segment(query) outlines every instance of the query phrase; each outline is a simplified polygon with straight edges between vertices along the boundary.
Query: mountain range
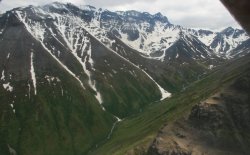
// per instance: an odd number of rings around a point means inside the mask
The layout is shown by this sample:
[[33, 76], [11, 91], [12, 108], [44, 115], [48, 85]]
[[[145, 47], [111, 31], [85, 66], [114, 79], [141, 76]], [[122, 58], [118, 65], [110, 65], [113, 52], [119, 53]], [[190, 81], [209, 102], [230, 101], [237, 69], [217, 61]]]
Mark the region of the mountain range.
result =
[[[111, 138], [117, 125], [121, 124], [141, 113], [145, 114], [145, 109], [156, 106], [160, 103], [175, 99], [178, 94], [193, 88], [194, 83], [205, 78], [228, 62], [247, 57], [250, 50], [250, 38], [244, 30], [229, 27], [220, 32], [214, 32], [209, 30], [185, 28], [181, 26], [170, 23], [168, 18], [159, 13], [153, 15], [146, 12], [130, 11], [118, 11], [114, 12], [89, 6], [76, 6], [70, 3], [66, 4], [55, 2], [42, 6], [31, 6], [20, 8], [16, 8], [5, 13], [0, 18], [0, 107], [0, 138], [0, 152], [7, 154], [13, 152], [20, 154], [88, 154]], [[144, 132], [146, 127], [142, 125], [136, 132], [140, 131]], [[161, 121], [149, 131], [155, 130], [162, 123]], [[148, 151], [156, 152], [152, 148]]]

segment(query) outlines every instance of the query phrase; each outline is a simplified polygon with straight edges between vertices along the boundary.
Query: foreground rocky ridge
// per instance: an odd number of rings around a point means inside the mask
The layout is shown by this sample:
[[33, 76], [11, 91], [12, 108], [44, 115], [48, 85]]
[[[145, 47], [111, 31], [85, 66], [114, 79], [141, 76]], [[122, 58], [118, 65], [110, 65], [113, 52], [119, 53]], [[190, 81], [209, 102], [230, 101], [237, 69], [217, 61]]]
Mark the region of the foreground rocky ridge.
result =
[[249, 70], [245, 75], [238, 78], [231, 84], [217, 93], [193, 107], [187, 119], [180, 120], [173, 124], [167, 125], [161, 129], [153, 143], [148, 150], [148, 154], [153, 155], [198, 155], [202, 154], [213, 155], [240, 154], [245, 155], [249, 154], [250, 143], [249, 139], [250, 121], [250, 73]]

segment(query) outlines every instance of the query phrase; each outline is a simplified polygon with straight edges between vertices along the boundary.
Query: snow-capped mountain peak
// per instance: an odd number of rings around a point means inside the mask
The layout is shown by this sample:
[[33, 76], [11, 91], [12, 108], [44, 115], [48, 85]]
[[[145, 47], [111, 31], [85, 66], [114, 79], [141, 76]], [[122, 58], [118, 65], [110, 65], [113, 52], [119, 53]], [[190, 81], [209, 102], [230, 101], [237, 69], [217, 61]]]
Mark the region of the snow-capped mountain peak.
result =
[[42, 14], [47, 14], [45, 18], [49, 18], [50, 14], [65, 14], [65, 16], [69, 16], [80, 18], [85, 22], [86, 28], [98, 38], [103, 41], [104, 44], [110, 45], [108, 35], [111, 32], [118, 38], [145, 56], [149, 58], [160, 60], [164, 57], [166, 51], [180, 38], [180, 34], [192, 35], [199, 39], [208, 49], [212, 49], [215, 54], [219, 57], [230, 58], [231, 53], [235, 49], [244, 42], [249, 39], [249, 37], [244, 30], [237, 29], [230, 27], [226, 28], [220, 32], [214, 32], [210, 30], [184, 28], [182, 26], [171, 24], [166, 16], [162, 15], [161, 13], [151, 14], [147, 12], [141, 12], [134, 10], [113, 12], [102, 8], [98, 9], [92, 6], [86, 5], [82, 6], [78, 6], [68, 3], [66, 4], [58, 2], [53, 3], [40, 7], [32, 7]]

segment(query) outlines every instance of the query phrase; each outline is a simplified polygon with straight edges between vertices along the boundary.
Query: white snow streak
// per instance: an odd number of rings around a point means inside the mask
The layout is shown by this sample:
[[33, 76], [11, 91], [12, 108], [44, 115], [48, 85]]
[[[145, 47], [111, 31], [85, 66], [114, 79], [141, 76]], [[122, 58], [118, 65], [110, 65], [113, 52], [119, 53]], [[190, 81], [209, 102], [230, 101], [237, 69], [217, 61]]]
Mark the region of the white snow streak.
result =
[[41, 43], [44, 48], [57, 62], [71, 75], [78, 81], [84, 90], [85, 90], [85, 88], [83, 84], [79, 78], [77, 78], [77, 76], [72, 72], [58, 59], [57, 58], [57, 57], [53, 55], [47, 47], [41, 42]]
[[[21, 14], [19, 11], [16, 11], [17, 16], [19, 19], [25, 26], [27, 30], [36, 40], [40, 42], [44, 49], [59, 63], [61, 67], [62, 67], [71, 75], [79, 82], [83, 89], [85, 89], [85, 86], [84, 88], [83, 84], [79, 78], [64, 65], [57, 57], [53, 55], [51, 51], [46, 47], [43, 41], [44, 33], [43, 35], [44, 31], [45, 30], [39, 30], [43, 28], [42, 27], [36, 24], [38, 23], [34, 24], [36, 25], [36, 29], [32, 29], [31, 25], [30, 27], [29, 24], [24, 20], [26, 19], [26, 15], [25, 14], [23, 18]], [[39, 32], [34, 32], [37, 31]]]
[[98, 39], [94, 36], [93, 37], [97, 40], [105, 47], [109, 50], [111, 51], [118, 56], [133, 66], [145, 73], [148, 77], [149, 78], [156, 84], [159, 89], [161, 93], [162, 98], [160, 99], [161, 101], [169, 97], [171, 97], [171, 93], [170, 93], [162, 88], [149, 74], [138, 66], [133, 63], [127, 59], [120, 55], [118, 53], [111, 49], [107, 47]]
[[31, 52], [30, 61], [31, 68], [30, 69], [31, 78], [33, 83], [34, 90], [34, 94], [37, 95], [37, 90], [36, 81], [36, 77], [34, 67], [34, 66], [33, 62], [34, 64], [33, 59], [34, 57], [33, 52]]
[[119, 123], [120, 122], [122, 121], [123, 120], [118, 117], [114, 115], [113, 115]]
[[61, 82], [61, 80], [57, 77], [55, 77], [47, 75], [46, 74], [45, 78], [49, 83], [50, 84], [53, 82]]
[[10, 104], [10, 105], [12, 109], [13, 113], [15, 113], [14, 104], [13, 106], [14, 100], [13, 103]]
[[28, 82], [28, 88], [29, 94], [29, 98], [30, 100], [31, 92], [31, 87], [29, 83]]
[[213, 33], [209, 35], [200, 35], [199, 34], [198, 39], [207, 46], [210, 46], [212, 42], [213, 41], [215, 36], [216, 36], [216, 33]]
[[214, 68], [214, 66], [213, 65], [209, 65], [209, 68], [210, 70]]
[[[98, 91], [97, 90], [95, 82], [91, 80], [91, 74], [86, 67], [88, 61], [90, 63], [91, 67], [93, 67], [93, 61], [91, 57], [91, 45], [89, 49], [87, 52], [87, 53], [89, 57], [89, 58], [87, 61], [87, 55], [85, 58], [83, 68], [85, 72], [88, 76], [88, 82], [90, 86], [96, 93], [96, 94], [95, 96], [99, 103], [102, 104], [103, 100], [102, 102], [102, 98], [100, 92]], [[105, 110], [105, 109], [102, 105], [102, 109]]]
[[[87, 65], [89, 62], [91, 69], [95, 70], [94, 69], [93, 66], [94, 62], [92, 58], [91, 57], [91, 45], [89, 40], [90, 39], [85, 36], [80, 24], [76, 22], [77, 20], [78, 19], [70, 18], [69, 19], [71, 24], [67, 27], [66, 27], [66, 23], [65, 19], [64, 19], [59, 16], [55, 14], [54, 13], [54, 18], [58, 21], [53, 24], [57, 25], [58, 29], [60, 32], [64, 40], [68, 47], [71, 51], [73, 55], [81, 65], [85, 73], [87, 74], [88, 78], [88, 83], [91, 88], [96, 92], [96, 95], [95, 96], [99, 103], [102, 104], [102, 98], [100, 92], [97, 90], [95, 81], [91, 79], [91, 72], [87, 69]], [[79, 46], [82, 46], [80, 57], [77, 52], [79, 50], [80, 50]], [[86, 51], [86, 55], [84, 59], [83, 61], [83, 56]], [[105, 110], [105, 109], [102, 105], [102, 109]], [[70, 31], [67, 29], [69, 26], [70, 30]], [[87, 49], [86, 49], [88, 46], [89, 44], [89, 48]]]
[[1, 80], [5, 80], [5, 71], [3, 69], [2, 73]]
[[177, 52], [176, 56], [176, 60], [179, 56], [179, 55]]
[[64, 91], [62, 87], [61, 88], [61, 95], [64, 96]]
[[142, 69], [141, 69], [152, 81], [156, 84], [160, 91], [162, 95], [162, 98], [160, 99], [161, 101], [169, 97], [171, 97], [171, 93], [170, 93], [160, 86], [147, 72]]
[[9, 52], [6, 58], [9, 59], [10, 58], [10, 54]]

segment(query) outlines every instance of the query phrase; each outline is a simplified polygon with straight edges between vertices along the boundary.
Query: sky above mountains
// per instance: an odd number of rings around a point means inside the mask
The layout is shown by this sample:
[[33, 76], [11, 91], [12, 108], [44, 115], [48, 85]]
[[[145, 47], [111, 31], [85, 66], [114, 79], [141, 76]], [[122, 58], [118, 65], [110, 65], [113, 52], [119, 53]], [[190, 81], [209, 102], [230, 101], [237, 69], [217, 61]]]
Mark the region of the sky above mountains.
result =
[[[168, 17], [169, 21], [174, 24], [178, 24], [186, 27], [193, 28], [204, 28], [216, 30], [219, 30], [229, 26], [238, 27], [240, 26], [236, 22], [220, 2], [219, 0], [173, 0], [120, 0], [64, 0], [60, 0], [60, 2], [69, 2], [78, 5], [92, 5], [98, 8], [105, 8], [114, 11], [136, 10], [145, 12], [149, 12], [153, 14], [160, 12], [164, 15]], [[0, 12], [4, 12], [13, 8], [22, 6], [33, 5], [42, 5], [50, 3], [56, 1], [54, 0], [3, 0], [0, 3]]]

